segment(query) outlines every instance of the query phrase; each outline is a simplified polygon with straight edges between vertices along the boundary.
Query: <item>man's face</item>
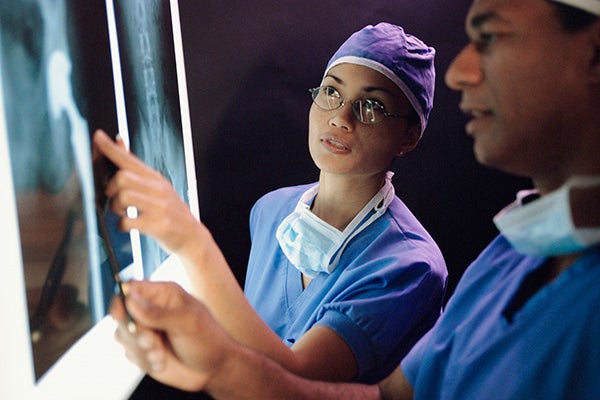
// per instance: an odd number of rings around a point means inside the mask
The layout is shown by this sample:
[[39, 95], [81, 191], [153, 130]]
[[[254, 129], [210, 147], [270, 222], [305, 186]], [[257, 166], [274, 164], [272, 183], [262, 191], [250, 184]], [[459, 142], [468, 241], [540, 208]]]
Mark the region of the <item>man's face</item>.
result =
[[462, 91], [461, 109], [471, 117], [465, 129], [474, 140], [474, 151], [479, 163], [513, 173], [528, 176], [540, 181], [547, 180], [573, 156], [576, 148], [569, 148], [578, 126], [586, 117], [584, 77], [589, 64], [586, 53], [585, 36], [580, 33], [565, 33], [562, 29], [553, 7], [545, 0], [475, 0], [467, 16], [466, 27], [470, 42], [455, 59], [446, 74], [446, 83], [453, 89]]

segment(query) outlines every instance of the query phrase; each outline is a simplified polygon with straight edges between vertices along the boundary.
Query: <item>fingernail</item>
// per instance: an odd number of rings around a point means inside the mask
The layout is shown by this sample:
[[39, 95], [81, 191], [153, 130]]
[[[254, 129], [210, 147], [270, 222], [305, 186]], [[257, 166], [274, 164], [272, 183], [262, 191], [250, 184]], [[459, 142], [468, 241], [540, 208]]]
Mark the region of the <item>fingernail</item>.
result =
[[149, 362], [153, 364], [158, 364], [162, 362], [163, 360], [163, 352], [159, 350], [153, 350], [146, 353], [146, 357]]
[[153, 346], [153, 341], [151, 337], [147, 334], [142, 332], [142, 333], [138, 334], [137, 339], [137, 343], [140, 348], [147, 350], [152, 348]]
[[157, 373], [162, 372], [165, 366], [164, 367], [164, 362], [159, 362], [155, 363], [150, 363], [150, 368], [152, 373], [153, 372]]
[[128, 321], [127, 324], [127, 330], [128, 330], [130, 334], [135, 335], [137, 332], [137, 327], [133, 321]]
[[146, 359], [149, 364], [152, 371], [155, 372], [159, 372], [163, 370], [165, 364], [164, 359], [164, 355], [162, 351], [151, 351], [146, 354]]
[[127, 282], [121, 282], [121, 287], [124, 295], [127, 296], [130, 294], [131, 288], [129, 283]]

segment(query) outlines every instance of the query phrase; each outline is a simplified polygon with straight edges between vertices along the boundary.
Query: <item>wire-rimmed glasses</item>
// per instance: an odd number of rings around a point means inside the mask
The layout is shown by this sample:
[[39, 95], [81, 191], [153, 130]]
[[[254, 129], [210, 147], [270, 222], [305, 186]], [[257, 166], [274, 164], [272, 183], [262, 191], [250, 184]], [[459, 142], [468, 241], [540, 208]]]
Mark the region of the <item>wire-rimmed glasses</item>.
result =
[[338, 109], [348, 103], [352, 103], [352, 110], [355, 117], [361, 122], [365, 124], [375, 124], [383, 121], [386, 117], [399, 118], [410, 118], [408, 116], [390, 113], [386, 112], [385, 107], [378, 100], [372, 99], [365, 99], [347, 100], [342, 97], [338, 90], [331, 86], [322, 86], [309, 89], [314, 103], [321, 109], [326, 111], [330, 111]]

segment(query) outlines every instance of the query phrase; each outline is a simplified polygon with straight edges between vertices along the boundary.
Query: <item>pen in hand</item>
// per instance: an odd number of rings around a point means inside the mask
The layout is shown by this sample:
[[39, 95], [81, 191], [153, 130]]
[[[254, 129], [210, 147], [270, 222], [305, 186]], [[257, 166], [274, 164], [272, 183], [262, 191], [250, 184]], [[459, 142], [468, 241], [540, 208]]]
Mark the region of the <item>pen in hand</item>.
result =
[[97, 205], [96, 210], [99, 229], [108, 257], [108, 261], [111, 268], [114, 279], [115, 279], [117, 292], [122, 302], [126, 317], [126, 322], [128, 331], [133, 334], [136, 333], [137, 329], [134, 321], [127, 309], [125, 302], [125, 293], [123, 287], [123, 282], [120, 276], [120, 270], [118, 261], [114, 251], [102, 212]]

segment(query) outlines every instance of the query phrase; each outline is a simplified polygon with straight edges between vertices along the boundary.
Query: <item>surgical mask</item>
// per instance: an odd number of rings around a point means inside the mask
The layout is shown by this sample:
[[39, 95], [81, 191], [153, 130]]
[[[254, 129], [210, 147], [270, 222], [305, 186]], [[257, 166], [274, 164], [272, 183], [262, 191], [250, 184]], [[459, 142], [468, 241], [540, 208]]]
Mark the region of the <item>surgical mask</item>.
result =
[[[574, 225], [569, 197], [571, 189], [599, 186], [600, 182], [600, 177], [575, 177], [568, 180], [561, 188], [523, 206], [519, 200], [508, 206], [494, 217], [494, 223], [503, 235], [519, 253], [533, 256], [546, 257], [575, 253], [582, 251], [600, 242], [600, 228], [578, 228]], [[523, 191], [518, 195], [518, 199], [532, 191]]]
[[279, 226], [276, 233], [276, 237], [283, 252], [292, 264], [301, 272], [312, 279], [320, 272], [329, 274], [336, 268], [343, 251], [352, 238], [372, 223], [384, 213], [395, 196], [394, 188], [391, 182], [392, 172], [388, 172], [383, 186], [380, 190], [365, 206], [346, 227], [343, 232], [330, 225], [311, 212], [310, 204], [318, 192], [318, 185], [311, 188], [302, 195], [293, 213], [284, 219]]

